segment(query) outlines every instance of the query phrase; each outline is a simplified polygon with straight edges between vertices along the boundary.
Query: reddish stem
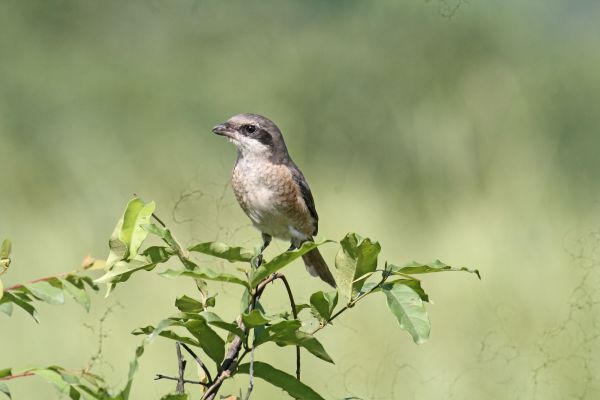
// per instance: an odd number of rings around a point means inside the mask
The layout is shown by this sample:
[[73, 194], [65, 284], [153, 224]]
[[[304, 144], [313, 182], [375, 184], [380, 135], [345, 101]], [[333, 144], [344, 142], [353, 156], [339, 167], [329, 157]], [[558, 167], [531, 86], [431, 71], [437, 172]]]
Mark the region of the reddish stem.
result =
[[[72, 273], [70, 272], [68, 273], [63, 273], [58, 275], [50, 276], [33, 280], [29, 282], [30, 284], [50, 280], [54, 278], [62, 278]], [[24, 284], [16, 284], [12, 286], [4, 289], [4, 291], [10, 291], [18, 289], [24, 286]]]
[[34, 375], [33, 372], [26, 372], [19, 374], [15, 375], [11, 375], [1, 378], [0, 377], [0, 381], [6, 381], [18, 378], [30, 376]]

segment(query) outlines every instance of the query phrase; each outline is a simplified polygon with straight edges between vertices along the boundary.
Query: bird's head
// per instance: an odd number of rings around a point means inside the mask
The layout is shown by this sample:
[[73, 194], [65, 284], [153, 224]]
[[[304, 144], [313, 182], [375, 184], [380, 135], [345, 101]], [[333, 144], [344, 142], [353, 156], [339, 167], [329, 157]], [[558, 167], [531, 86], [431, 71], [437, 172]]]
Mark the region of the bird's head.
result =
[[272, 161], [281, 162], [282, 159], [288, 156], [286, 147], [281, 133], [279, 129], [272, 121], [265, 117], [255, 114], [244, 113], [236, 115], [230, 118], [225, 122], [214, 127], [211, 131], [216, 134], [227, 137], [237, 148], [240, 153], [243, 157], [255, 157], [268, 159]]

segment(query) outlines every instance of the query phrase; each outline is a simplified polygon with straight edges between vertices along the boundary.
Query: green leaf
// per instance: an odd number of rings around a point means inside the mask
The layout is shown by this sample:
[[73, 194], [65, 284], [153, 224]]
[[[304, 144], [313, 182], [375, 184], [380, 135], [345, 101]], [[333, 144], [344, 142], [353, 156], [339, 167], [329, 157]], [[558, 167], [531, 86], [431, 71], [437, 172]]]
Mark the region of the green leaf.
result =
[[0, 378], [3, 378], [12, 375], [12, 369], [10, 368], [6, 368], [8, 369], [4, 369], [0, 370]]
[[[266, 363], [258, 361], [253, 362], [253, 372], [254, 376], [264, 380], [288, 393], [293, 398], [305, 400], [325, 400], [321, 396], [312, 389], [297, 379], [293, 376], [281, 371]], [[238, 366], [238, 373], [248, 374], [250, 369], [250, 364], [246, 363]]]
[[249, 310], [249, 306], [251, 301], [251, 296], [249, 291], [247, 287], [243, 292], [242, 297], [240, 303], [240, 311], [241, 313], [245, 313]]
[[381, 248], [378, 242], [373, 242], [368, 238], [363, 238], [354, 233], [348, 233], [340, 243], [341, 247], [336, 256], [335, 261], [337, 272], [336, 280], [340, 293], [348, 299], [351, 299], [353, 295], [359, 291], [370, 274], [377, 269], [377, 259]]
[[265, 325], [271, 321], [271, 320], [264, 315], [260, 310], [254, 308], [250, 313], [246, 313], [242, 314], [242, 320], [247, 328], [252, 328], [260, 326]]
[[407, 285], [412, 289], [418, 294], [422, 301], [429, 302], [429, 297], [427, 293], [423, 289], [419, 280], [409, 279], [397, 279], [399, 280], [390, 281], [384, 284], [384, 287], [391, 287], [392, 285], [399, 284]]
[[35, 297], [50, 304], [64, 304], [64, 296], [63, 291], [59, 288], [50, 284], [50, 283], [45, 281], [41, 281], [24, 285], [24, 287], [30, 291]]
[[4, 239], [0, 248], [0, 259], [8, 259], [10, 255], [12, 248], [12, 244], [10, 240], [8, 239]]
[[298, 258], [312, 250], [326, 243], [333, 242], [328, 240], [319, 243], [309, 242], [304, 242], [299, 249], [288, 251], [278, 255], [268, 262], [257, 268], [252, 275], [251, 284], [252, 287], [256, 287], [262, 280], [286, 266]]
[[159, 275], [166, 278], [172, 278], [182, 276], [203, 280], [209, 280], [232, 283], [248, 287], [247, 281], [231, 274], [217, 272], [206, 267], [197, 267], [193, 270], [168, 270], [161, 273]]
[[262, 332], [256, 334], [255, 345], [258, 346], [268, 342], [274, 342], [280, 346], [294, 345], [301, 346], [320, 359], [333, 363], [333, 361], [327, 353], [320, 342], [313, 336], [299, 330], [302, 324], [299, 320], [287, 320], [269, 326]]
[[5, 292], [2, 302], [11, 302], [23, 309], [33, 317], [35, 321], [39, 323], [38, 315], [36, 310], [34, 306], [25, 301], [21, 299], [9, 292]]
[[144, 351], [144, 345], [141, 345], [136, 348], [134, 359], [130, 362], [130, 366], [128, 375], [128, 379], [127, 383], [125, 387], [119, 394], [116, 398], [116, 400], [128, 400], [131, 388], [133, 382], [133, 378], [138, 369], [139, 365], [139, 358], [143, 355]]
[[214, 330], [209, 327], [207, 321], [203, 318], [201, 319], [188, 321], [184, 325], [189, 332], [197, 339], [202, 350], [213, 360], [218, 364], [223, 360], [225, 352], [225, 342]]
[[94, 283], [92, 278], [88, 276], [79, 276], [78, 278], [80, 282], [84, 283], [85, 284], [91, 288], [92, 290], [97, 291], [99, 290], [99, 286]]
[[55, 371], [51, 369], [35, 369], [30, 372], [36, 375], [41, 377], [45, 380], [53, 385], [56, 389], [62, 393], [66, 393], [69, 392], [70, 385], [64, 380], [60, 374]]
[[412, 337], [414, 342], [418, 344], [422, 344], [429, 338], [430, 330], [430, 323], [428, 315], [424, 305], [418, 293], [410, 287], [405, 284], [396, 284], [389, 286], [383, 286], [383, 291], [386, 296], [388, 306], [396, 318], [401, 328], [407, 331]]
[[13, 309], [13, 305], [11, 302], [7, 301], [5, 302], [0, 302], [0, 312], [2, 312], [8, 316], [10, 317], [12, 315]]
[[153, 223], [149, 223], [151, 224], [146, 224], [142, 225], [143, 229], [150, 233], [155, 235], [162, 239], [166, 244], [168, 244], [171, 249], [176, 252], [179, 250], [179, 246], [174, 238], [171, 233], [169, 229], [165, 228], [166, 227], [159, 226]]
[[10, 399], [12, 399], [12, 397], [9, 389], [7, 385], [5, 384], [0, 382], [0, 393], [2, 393], [8, 397]]
[[77, 286], [68, 279], [61, 279], [62, 287], [63, 285], [64, 292], [71, 296], [76, 302], [82, 305], [87, 312], [89, 312], [90, 306], [91, 301], [89, 296], [85, 290], [82, 283], [80, 287]]
[[80, 400], [81, 396], [81, 394], [74, 388], [76, 387], [71, 386], [69, 389], [69, 398], [72, 400]]
[[[185, 336], [181, 336], [170, 330], [162, 329], [158, 335], [162, 337], [176, 341], [185, 343], [196, 347], [200, 347], [199, 343], [194, 339]], [[150, 335], [157, 329], [153, 326], [145, 326], [147, 327], [138, 328], [131, 332], [135, 336], [144, 334], [146, 335]], [[146, 343], [149, 341], [147, 339]]]
[[243, 339], [246, 337], [244, 333], [237, 324], [233, 323], [229, 323], [222, 320], [217, 314], [210, 312], [203, 312], [199, 315], [206, 320], [208, 324], [219, 328], [229, 332]]
[[142, 270], [149, 271], [153, 270], [157, 265], [157, 263], [151, 261], [147, 258], [143, 256], [138, 256], [138, 257], [129, 261], [118, 261], [114, 263], [111, 269], [102, 276], [93, 281], [96, 283], [118, 283], [127, 281], [131, 276], [134, 273]]
[[141, 226], [150, 223], [151, 216], [155, 209], [155, 203], [151, 202], [146, 204], [141, 199], [135, 198], [130, 200], [123, 216], [123, 221], [119, 236], [119, 240], [128, 248], [127, 258], [130, 259], [137, 255], [141, 245], [147, 236], [148, 232]]
[[338, 291], [330, 291], [326, 293], [322, 291], [319, 291], [312, 294], [310, 298], [310, 302], [313, 308], [325, 321], [329, 321], [331, 317], [332, 313], [336, 306], [338, 301]]
[[300, 314], [299, 313], [303, 310], [305, 309], [309, 309], [312, 307], [308, 304], [296, 304], [296, 313]]
[[[204, 304], [203, 305], [208, 308], [209, 307], [215, 307], [216, 303], [216, 297], [218, 294], [217, 292], [215, 295], [206, 297], [204, 300]], [[198, 280], [195, 281], [198, 282]]]
[[393, 285], [398, 284], [402, 284], [408, 286], [412, 289], [418, 294], [422, 301], [429, 302], [429, 296], [424, 290], [421, 285], [421, 281], [413, 278], [407, 279], [400, 279], [389, 281], [378, 287], [379, 283], [371, 282], [366, 283], [362, 288], [361, 293], [363, 293], [371, 291], [371, 293], [379, 292], [385, 288], [389, 290]]
[[284, 337], [276, 342], [279, 345], [296, 345], [304, 348], [312, 354], [321, 359], [328, 362], [335, 363], [325, 350], [322, 344], [313, 336], [307, 333], [299, 331], [296, 331], [293, 336], [288, 337]]
[[172, 255], [166, 247], [162, 246], [150, 246], [142, 252], [142, 255], [145, 256], [149, 263], [163, 263], [169, 260]]
[[299, 330], [302, 324], [299, 320], [286, 320], [272, 325], [268, 327], [263, 331], [256, 334], [255, 345], [258, 346], [262, 344], [270, 341], [274, 342], [287, 338], [294, 336], [294, 333]]
[[146, 342], [149, 343], [153, 342], [158, 335], [167, 328], [173, 325], [173, 321], [169, 319], [166, 319], [159, 322], [156, 327], [152, 332], [146, 339]]
[[240, 247], [231, 247], [224, 243], [220, 242], [207, 242], [198, 244], [189, 247], [188, 250], [192, 252], [197, 252], [209, 255], [215, 257], [227, 260], [231, 262], [249, 262], [255, 254], [252, 250]]
[[444, 263], [439, 260], [434, 260], [436, 261], [430, 263], [424, 264], [414, 261], [405, 265], [401, 267], [393, 265], [389, 265], [388, 268], [393, 274], [419, 274], [440, 272], [449, 271], [462, 271], [470, 273], [476, 274], [479, 279], [481, 279], [480, 272], [476, 269], [470, 269], [463, 267], [459, 268], [455, 268], [448, 265]]
[[0, 278], [0, 300], [1, 300], [4, 294], [4, 288], [2, 280]]
[[204, 307], [202, 303], [186, 295], [176, 298], [175, 305], [179, 310], [183, 312], [198, 313], [204, 310]]

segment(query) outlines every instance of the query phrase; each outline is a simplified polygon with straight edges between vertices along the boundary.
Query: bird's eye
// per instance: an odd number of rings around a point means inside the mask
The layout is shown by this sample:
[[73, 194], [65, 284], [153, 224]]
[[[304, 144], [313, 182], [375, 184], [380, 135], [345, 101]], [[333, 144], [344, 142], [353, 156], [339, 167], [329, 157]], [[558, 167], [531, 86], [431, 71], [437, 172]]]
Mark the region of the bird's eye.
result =
[[258, 128], [254, 125], [245, 125], [244, 127], [244, 131], [249, 134], [250, 134], [254, 133], [257, 129]]

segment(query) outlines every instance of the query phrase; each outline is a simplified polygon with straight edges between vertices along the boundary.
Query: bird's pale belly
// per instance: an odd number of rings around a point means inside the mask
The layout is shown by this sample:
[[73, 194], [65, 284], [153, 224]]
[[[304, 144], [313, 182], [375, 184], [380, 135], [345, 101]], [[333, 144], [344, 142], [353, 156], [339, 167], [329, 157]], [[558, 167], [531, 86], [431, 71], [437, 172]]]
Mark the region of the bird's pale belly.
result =
[[313, 221], [305, 207], [299, 199], [299, 193], [286, 167], [265, 163], [249, 165], [240, 159], [233, 172], [232, 184], [235, 195], [241, 207], [251, 220], [254, 226], [262, 232], [284, 240], [289, 240], [294, 238], [304, 240], [309, 237], [313, 229]]

